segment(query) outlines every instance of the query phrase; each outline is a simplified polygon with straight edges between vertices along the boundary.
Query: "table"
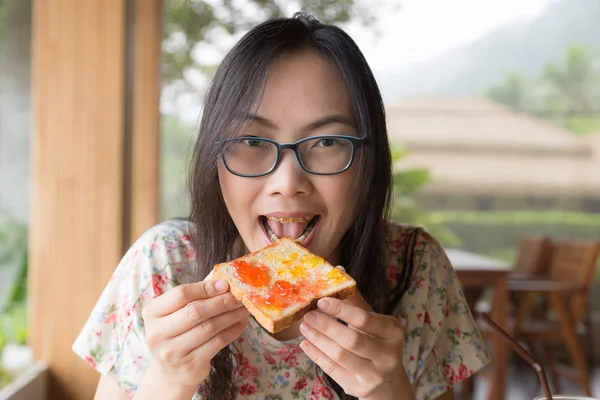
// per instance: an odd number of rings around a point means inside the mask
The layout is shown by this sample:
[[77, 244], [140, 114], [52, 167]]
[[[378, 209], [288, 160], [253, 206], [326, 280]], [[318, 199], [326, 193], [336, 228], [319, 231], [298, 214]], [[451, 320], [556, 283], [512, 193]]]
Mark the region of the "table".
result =
[[[448, 249], [446, 252], [455, 270], [464, 289], [467, 300], [472, 310], [480, 294], [485, 289], [491, 288], [493, 292], [491, 317], [500, 327], [507, 329], [508, 319], [509, 294], [508, 287], [508, 275], [513, 270], [511, 266], [501, 261], [457, 249]], [[494, 370], [488, 398], [492, 400], [504, 400], [506, 393], [507, 374], [510, 349], [498, 335], [492, 334], [490, 338], [492, 345], [491, 353]]]

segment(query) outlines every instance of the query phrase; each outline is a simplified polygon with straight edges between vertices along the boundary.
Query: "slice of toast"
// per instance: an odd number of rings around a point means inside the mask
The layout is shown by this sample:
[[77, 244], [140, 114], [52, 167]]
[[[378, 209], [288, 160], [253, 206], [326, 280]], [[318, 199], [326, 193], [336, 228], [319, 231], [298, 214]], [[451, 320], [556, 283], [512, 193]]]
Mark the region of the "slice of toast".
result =
[[232, 294], [243, 302], [244, 306], [267, 331], [275, 333], [291, 326], [310, 310], [316, 307], [316, 301], [323, 297], [332, 297], [344, 299], [356, 293], [356, 282], [347, 274], [335, 268], [324, 260], [290, 239], [284, 238], [260, 250], [231, 261], [214, 265], [214, 278], [227, 280]]

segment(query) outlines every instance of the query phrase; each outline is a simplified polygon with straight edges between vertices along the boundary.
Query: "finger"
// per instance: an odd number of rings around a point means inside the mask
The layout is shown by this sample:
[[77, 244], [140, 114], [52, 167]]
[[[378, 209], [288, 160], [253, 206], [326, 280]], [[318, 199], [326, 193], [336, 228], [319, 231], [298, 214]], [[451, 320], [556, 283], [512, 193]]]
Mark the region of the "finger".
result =
[[363, 297], [360, 293], [357, 293], [353, 295], [344, 300], [345, 303], [350, 305], [355, 306], [367, 311], [374, 311], [372, 308]]
[[200, 346], [196, 348], [186, 355], [186, 357], [205, 359], [211, 359], [221, 350], [228, 345], [234, 340], [239, 337], [244, 330], [248, 322], [248, 317], [240, 322], [230, 326], [217, 334]]
[[170, 314], [183, 307], [187, 304], [197, 300], [207, 299], [228, 291], [228, 283], [224, 280], [213, 280], [211, 279], [189, 284], [182, 284], [168, 291], [151, 302], [148, 306], [143, 309], [144, 317], [158, 317]]
[[[336, 352], [346, 351], [366, 360], [371, 360], [376, 358], [384, 350], [380, 339], [365, 334], [355, 329], [350, 328], [318, 311], [311, 311], [304, 316], [304, 323], [300, 326], [301, 330], [310, 328], [312, 337], [307, 337], [310, 341], [322, 350], [335, 361], [340, 363], [339, 358], [347, 356], [344, 354], [331, 354], [324, 349], [328, 342], [327, 338], [331, 339], [340, 349], [335, 349]], [[316, 343], [315, 340], [321, 340], [324, 344]], [[345, 367], [350, 369], [350, 365], [342, 365]]]
[[336, 266], [335, 268], [345, 273], [346, 271], [344, 267], [340, 265]]
[[184, 356], [196, 348], [203, 345], [232, 326], [243, 322], [248, 319], [249, 312], [244, 307], [221, 314], [202, 322], [191, 329], [172, 339], [172, 348], [180, 349], [181, 353], [180, 355]]
[[328, 315], [333, 316], [345, 322], [349, 325], [361, 331], [373, 336], [385, 339], [398, 339], [403, 337], [403, 332], [399, 322], [395, 317], [378, 314], [355, 305], [352, 305], [347, 302], [332, 298], [323, 298], [318, 301], [317, 305], [319, 310]]
[[308, 340], [305, 340], [300, 343], [300, 347], [309, 358], [342, 387], [350, 387], [355, 384], [357, 378], [355, 374], [344, 368], [331, 359], [330, 357]]
[[231, 293], [227, 292], [208, 299], [194, 301], [188, 304], [171, 314], [161, 318], [161, 323], [164, 324], [164, 330], [162, 334], [165, 337], [172, 337], [177, 336], [200, 324], [214, 317], [227, 312], [241, 308], [245, 309], [240, 301], [234, 297]]

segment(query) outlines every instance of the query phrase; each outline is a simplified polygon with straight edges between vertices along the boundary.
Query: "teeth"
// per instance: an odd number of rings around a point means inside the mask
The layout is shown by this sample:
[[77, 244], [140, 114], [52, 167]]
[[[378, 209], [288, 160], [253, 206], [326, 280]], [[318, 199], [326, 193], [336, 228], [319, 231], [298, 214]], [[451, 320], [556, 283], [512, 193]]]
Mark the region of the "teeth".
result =
[[272, 241], [274, 242], [280, 239], [272, 232], [272, 231], [268, 224], [265, 224], [266, 231]]
[[299, 237], [296, 239], [293, 240], [297, 243], [301, 243], [305, 240], [306, 236], [306, 233], [303, 234]]
[[292, 218], [275, 217], [271, 216], [267, 216], [268, 219], [276, 221], [282, 223], [297, 223], [309, 221], [315, 216], [304, 217]]
[[[314, 226], [308, 226], [302, 234], [297, 238], [292, 240], [298, 243], [302, 243], [306, 239], [307, 235], [311, 232]], [[280, 239], [276, 236], [267, 223], [264, 223], [265, 228], [268, 235], [270, 239], [274, 242]], [[302, 222], [311, 220], [314, 217], [306, 217], [304, 218], [298, 218]], [[284, 218], [267, 217], [267, 218], [280, 221], [279, 220]], [[291, 220], [291, 218], [287, 219]], [[289, 221], [287, 222], [293, 222]]]

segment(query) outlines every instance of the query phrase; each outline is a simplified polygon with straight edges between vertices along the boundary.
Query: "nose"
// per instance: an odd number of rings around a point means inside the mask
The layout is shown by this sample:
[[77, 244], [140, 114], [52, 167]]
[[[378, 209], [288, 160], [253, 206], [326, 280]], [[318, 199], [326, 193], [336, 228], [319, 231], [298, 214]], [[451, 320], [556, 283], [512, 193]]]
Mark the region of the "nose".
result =
[[281, 195], [287, 197], [291, 197], [304, 194], [310, 194], [312, 190], [312, 184], [308, 175], [300, 166], [293, 151], [286, 150], [281, 153], [280, 161], [277, 167], [268, 177], [266, 188], [269, 194], [276, 195]]

